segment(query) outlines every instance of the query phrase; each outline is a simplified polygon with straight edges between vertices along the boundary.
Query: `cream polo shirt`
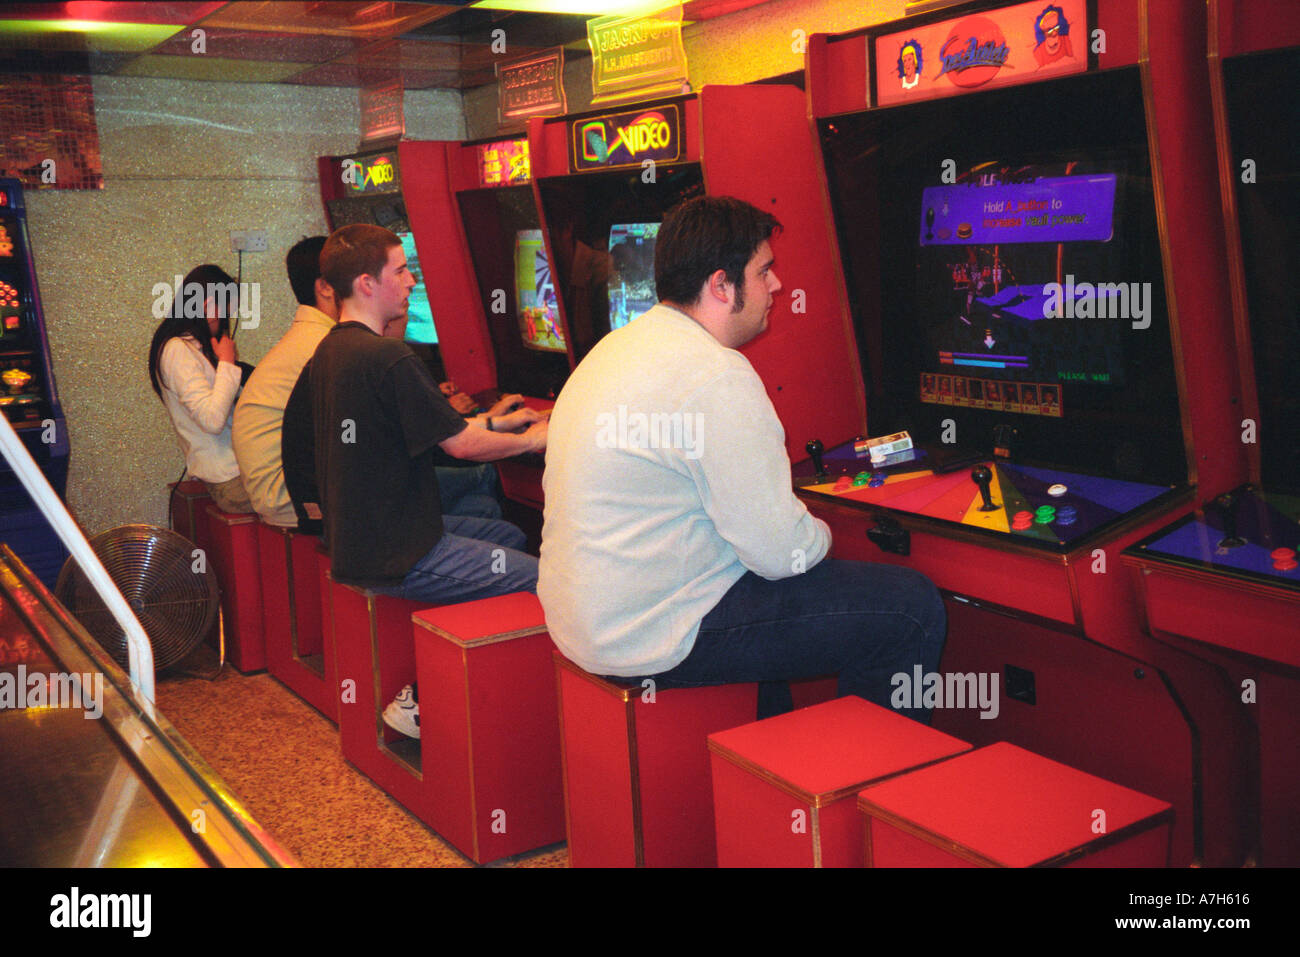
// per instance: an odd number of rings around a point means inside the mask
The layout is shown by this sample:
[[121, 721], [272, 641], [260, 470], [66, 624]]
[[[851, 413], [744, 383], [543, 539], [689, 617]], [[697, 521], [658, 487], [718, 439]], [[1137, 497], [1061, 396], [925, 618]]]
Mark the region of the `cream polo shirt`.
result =
[[691, 652], [702, 619], [748, 569], [769, 580], [785, 579], [819, 563], [830, 549], [830, 530], [794, 496], [783, 430], [760, 378], [743, 354], [724, 346], [690, 317], [662, 304], [601, 339], [566, 382], [550, 418], [543, 485], [545, 506], [537, 591], [552, 639], [565, 655], [591, 673], [632, 677], [669, 671]]
[[336, 321], [312, 306], [299, 305], [289, 330], [258, 364], [249, 379], [234, 411], [233, 432], [234, 455], [254, 509], [269, 524], [284, 527], [296, 527], [297, 519], [284, 481], [281, 450], [282, 428], [285, 406], [303, 368]]
[[164, 404], [169, 414], [190, 475], [211, 484], [220, 484], [238, 476], [240, 471], [231, 446], [231, 417], [235, 400], [239, 392], [242, 373], [237, 365], [221, 361], [214, 369], [192, 336], [170, 338], [163, 346], [159, 360], [159, 376]]

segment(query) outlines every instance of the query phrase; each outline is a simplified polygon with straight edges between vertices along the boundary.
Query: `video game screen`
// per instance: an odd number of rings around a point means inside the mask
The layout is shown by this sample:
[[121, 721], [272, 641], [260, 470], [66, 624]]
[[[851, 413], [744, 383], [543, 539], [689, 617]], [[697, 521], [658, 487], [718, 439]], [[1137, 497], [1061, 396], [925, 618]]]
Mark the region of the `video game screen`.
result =
[[406, 342], [434, 345], [438, 343], [437, 334], [424, 280], [413, 235], [409, 232], [402, 232], [397, 234], [402, 244], [409, 270], [416, 280], [416, 285], [411, 291], [408, 302], [407, 323], [404, 338]]
[[658, 231], [666, 213], [683, 201], [704, 194], [702, 169], [697, 162], [659, 166], [652, 181], [643, 180], [643, 170], [617, 170], [538, 179], [538, 185], [554, 257], [553, 272], [575, 362], [581, 360], [605, 334], [630, 322], [656, 304], [653, 263]]
[[518, 230], [515, 240], [515, 286], [520, 331], [525, 347], [536, 350], [565, 353], [567, 348], [559, 321], [557, 300], [541, 229]]
[[922, 188], [917, 233], [916, 321], [929, 347], [917, 385], [922, 402], [1062, 417], [1061, 391], [1076, 383], [1115, 388], [1125, 385], [1122, 318], [1145, 323], [1151, 305], [1144, 286], [1128, 284], [1124, 264], [1112, 251], [1118, 174], [1113, 166], [1073, 161], [1042, 165], [983, 164], [956, 177], [956, 183]]
[[1161, 485], [1187, 482], [1188, 471], [1140, 82], [1137, 69], [1123, 69], [876, 110], [819, 121], [827, 174], [864, 379], [869, 432], [879, 436], [908, 429], [916, 443], [953, 444], [977, 454], [992, 454], [996, 437], [1011, 436], [1015, 460]]
[[661, 224], [657, 222], [616, 224], [611, 226], [608, 247], [612, 270], [608, 281], [609, 323], [611, 331], [626, 325], [633, 319], [647, 311], [657, 303], [654, 272], [654, 260], [657, 235]]

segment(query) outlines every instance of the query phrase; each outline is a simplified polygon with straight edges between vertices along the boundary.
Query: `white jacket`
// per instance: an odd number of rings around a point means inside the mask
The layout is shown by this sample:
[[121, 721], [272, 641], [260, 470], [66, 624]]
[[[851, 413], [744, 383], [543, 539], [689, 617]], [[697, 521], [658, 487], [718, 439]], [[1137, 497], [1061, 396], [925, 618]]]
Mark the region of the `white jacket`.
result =
[[241, 370], [237, 365], [223, 361], [214, 369], [192, 336], [174, 337], [164, 344], [159, 361], [159, 376], [164, 404], [171, 418], [190, 476], [212, 484], [218, 484], [237, 477], [240, 473], [231, 442], [231, 423], [235, 402], [241, 387]]

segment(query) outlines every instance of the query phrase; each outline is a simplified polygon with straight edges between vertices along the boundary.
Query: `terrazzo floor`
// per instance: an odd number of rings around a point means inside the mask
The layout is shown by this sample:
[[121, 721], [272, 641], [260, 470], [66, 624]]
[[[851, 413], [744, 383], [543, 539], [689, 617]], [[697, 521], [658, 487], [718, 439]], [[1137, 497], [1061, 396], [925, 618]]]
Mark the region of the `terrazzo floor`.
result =
[[[342, 759], [335, 726], [268, 674], [244, 676], [228, 665], [214, 681], [187, 677], [165, 678], [158, 682], [156, 701], [162, 712], [226, 783], [260, 825], [303, 866], [326, 868], [394, 867], [474, 867], [474, 863], [435, 834]], [[493, 863], [493, 867], [566, 867], [568, 851], [560, 844]]]

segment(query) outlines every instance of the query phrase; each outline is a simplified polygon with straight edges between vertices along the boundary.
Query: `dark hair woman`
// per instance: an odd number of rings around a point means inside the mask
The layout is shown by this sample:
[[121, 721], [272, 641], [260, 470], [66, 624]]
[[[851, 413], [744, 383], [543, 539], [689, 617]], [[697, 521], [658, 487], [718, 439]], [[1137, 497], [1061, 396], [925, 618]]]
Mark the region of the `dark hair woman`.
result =
[[244, 377], [229, 330], [238, 299], [238, 283], [217, 265], [204, 264], [188, 273], [176, 294], [168, 316], [161, 322], [152, 339], [148, 366], [152, 387], [162, 400], [170, 416], [190, 476], [203, 481], [217, 506], [227, 512], [252, 512], [231, 444], [231, 423], [234, 406]]

